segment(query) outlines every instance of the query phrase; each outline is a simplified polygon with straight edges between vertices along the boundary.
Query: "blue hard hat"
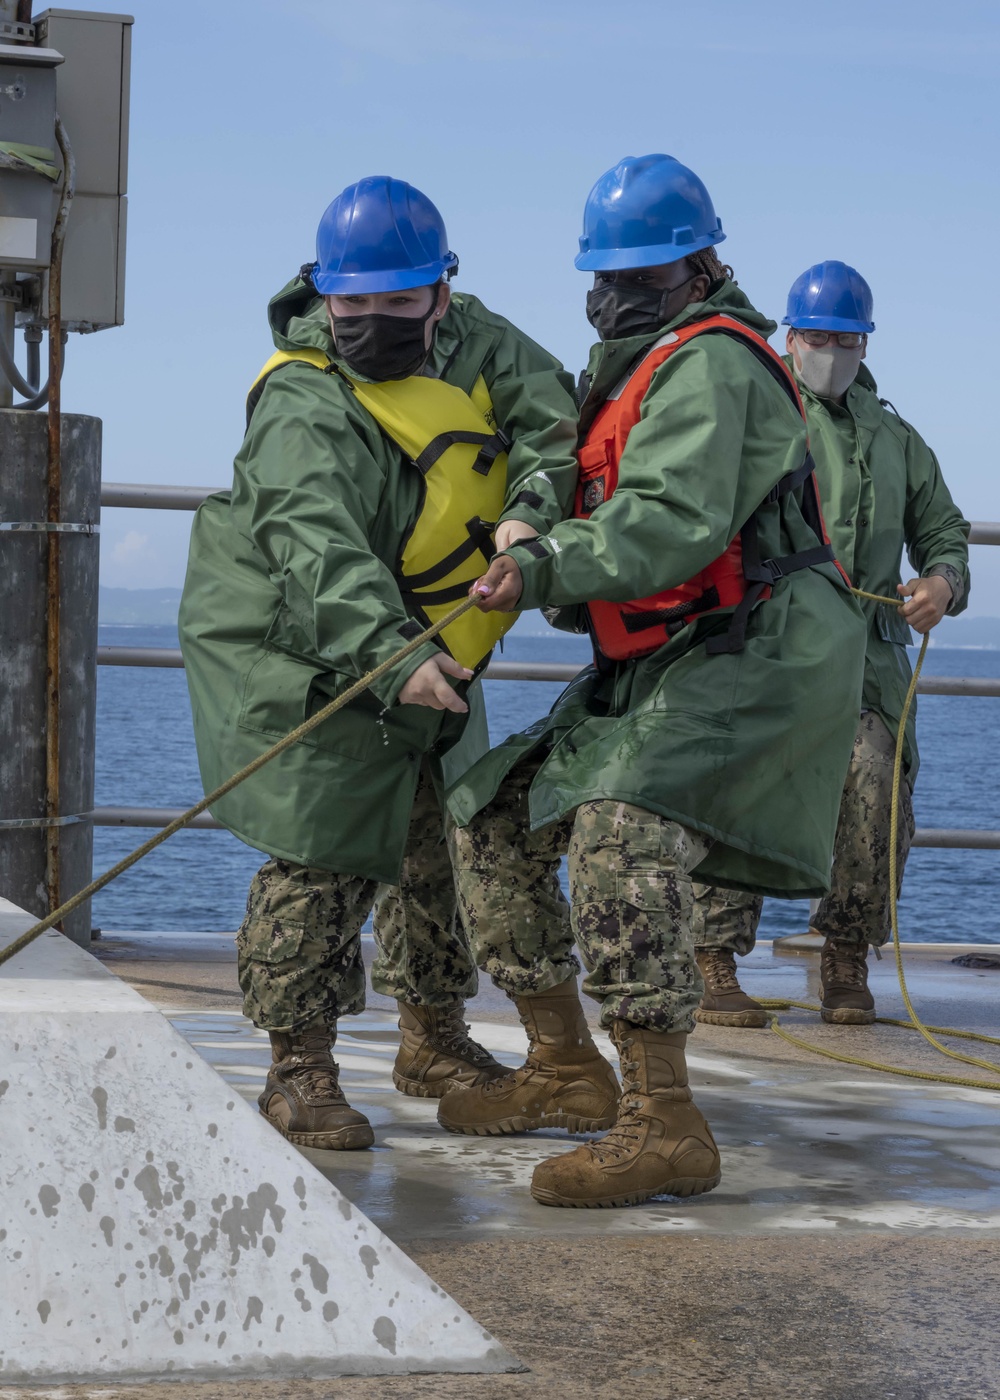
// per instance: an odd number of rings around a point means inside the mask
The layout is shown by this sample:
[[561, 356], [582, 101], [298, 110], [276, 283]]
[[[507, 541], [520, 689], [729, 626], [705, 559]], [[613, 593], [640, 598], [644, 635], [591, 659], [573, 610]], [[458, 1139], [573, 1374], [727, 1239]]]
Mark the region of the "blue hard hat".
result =
[[667, 264], [722, 241], [725, 235], [705, 185], [690, 169], [666, 154], [653, 154], [640, 157], [626, 157], [599, 179], [589, 194], [584, 213], [584, 230], [575, 264], [579, 270], [606, 271]]
[[795, 328], [868, 333], [874, 332], [872, 292], [865, 279], [852, 267], [840, 261], [828, 260], [811, 267], [797, 278], [789, 291], [786, 314], [781, 323]]
[[317, 261], [312, 270], [312, 280], [319, 294], [360, 294], [402, 290], [432, 284], [459, 265], [455, 254], [449, 251], [444, 223], [436, 207], [424, 194], [404, 181], [385, 176], [367, 177], [349, 186], [326, 208], [317, 233]]

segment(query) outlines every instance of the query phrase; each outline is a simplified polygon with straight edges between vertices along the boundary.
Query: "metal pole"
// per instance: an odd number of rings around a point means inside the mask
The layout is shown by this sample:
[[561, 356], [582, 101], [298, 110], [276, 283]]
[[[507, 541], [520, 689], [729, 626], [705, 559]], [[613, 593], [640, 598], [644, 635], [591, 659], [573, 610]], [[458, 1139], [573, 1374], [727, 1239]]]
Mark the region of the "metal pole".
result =
[[[0, 268], [0, 340], [13, 357], [15, 341], [15, 319], [16, 305], [13, 299], [8, 299], [4, 292], [7, 287], [13, 288], [16, 279], [14, 273]], [[0, 409], [8, 409], [13, 406], [14, 398], [13, 388], [4, 373], [0, 372]]]
[[[46, 696], [45, 719], [46, 751], [46, 815], [51, 821], [60, 816], [60, 781], [59, 759], [60, 737], [60, 540], [58, 531], [47, 534], [46, 613]], [[58, 523], [61, 519], [62, 494], [61, 483], [61, 267], [55, 259], [49, 273], [49, 391], [47, 425], [46, 523]], [[49, 912], [61, 905], [60, 829], [54, 824], [46, 829], [46, 887]]]
[[229, 489], [222, 486], [211, 487], [171, 486], [136, 483], [103, 483], [100, 503], [105, 507], [195, 510], [207, 497]]
[[[57, 821], [61, 816], [60, 750], [61, 734], [61, 641], [60, 531], [52, 530], [47, 533], [46, 622], [46, 816], [51, 824], [46, 829], [46, 889], [50, 913], [63, 903], [61, 865], [62, 833]], [[47, 429], [47, 481], [46, 524], [59, 524], [62, 520], [62, 430], [61, 407], [62, 339], [61, 304], [62, 256], [67, 219], [75, 191], [75, 162], [61, 121], [56, 115], [55, 132], [63, 163], [61, 200], [53, 227], [48, 285], [49, 386]]]
[[[62, 892], [68, 897], [91, 879], [92, 825], [74, 819], [93, 810], [97, 664], [98, 534], [60, 531], [59, 782], [59, 827], [47, 826], [53, 815], [46, 791], [46, 683], [49, 666], [47, 639], [47, 425], [45, 415], [17, 410], [0, 411], [0, 523], [31, 523], [33, 530], [0, 531], [0, 895], [42, 917], [48, 912], [46, 868], [47, 836], [58, 836]], [[94, 417], [62, 415], [62, 523], [99, 526], [101, 423]], [[90, 937], [90, 911], [83, 907], [67, 919], [65, 933], [85, 947]], [[32, 826], [10, 826], [28, 820]]]

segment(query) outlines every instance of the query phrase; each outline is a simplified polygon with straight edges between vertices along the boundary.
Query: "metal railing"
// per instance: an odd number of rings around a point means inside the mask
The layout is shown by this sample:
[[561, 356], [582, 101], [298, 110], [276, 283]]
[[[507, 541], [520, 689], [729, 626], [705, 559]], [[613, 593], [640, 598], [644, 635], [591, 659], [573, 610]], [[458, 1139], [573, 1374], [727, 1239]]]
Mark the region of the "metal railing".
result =
[[[101, 486], [101, 506], [106, 507], [194, 510], [209, 496], [226, 491], [227, 487], [168, 486], [137, 483], [108, 483]], [[1000, 545], [1000, 522], [973, 521], [971, 525], [969, 544]]]
[[[536, 681], [568, 683], [585, 668], [571, 663], [500, 662], [492, 662], [483, 675], [488, 680]], [[97, 658], [98, 665], [143, 667], [183, 668], [182, 652], [175, 648], [122, 647], [105, 645], [98, 647]], [[918, 694], [990, 697], [1000, 697], [1000, 679], [990, 678], [934, 676], [922, 676], [918, 682]]]
[[[101, 507], [182, 510], [195, 510], [206, 498], [227, 488], [104, 483], [101, 490]], [[541, 663], [493, 661], [483, 674], [486, 680], [568, 683], [584, 668], [572, 663]], [[184, 668], [180, 648], [98, 646], [97, 665], [166, 668]], [[922, 828], [916, 831], [913, 846], [955, 849], [1000, 849], [1000, 830]], [[183, 809], [115, 806], [96, 807], [92, 815], [95, 826], [119, 826], [161, 828], [180, 815]], [[925, 675], [918, 682], [918, 694], [1000, 698], [1000, 679]], [[969, 543], [980, 545], [1000, 545], [1000, 522], [972, 522]], [[225, 829], [206, 812], [189, 824], [194, 829]]]

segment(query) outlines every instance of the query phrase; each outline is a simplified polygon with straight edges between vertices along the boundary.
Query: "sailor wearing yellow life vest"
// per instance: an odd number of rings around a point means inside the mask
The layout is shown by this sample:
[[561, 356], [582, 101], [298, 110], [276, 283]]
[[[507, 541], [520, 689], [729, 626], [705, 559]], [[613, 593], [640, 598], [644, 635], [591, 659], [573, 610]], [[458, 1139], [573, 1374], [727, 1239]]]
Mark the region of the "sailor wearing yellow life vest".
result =
[[[274, 298], [268, 311], [277, 350], [250, 391], [246, 439], [236, 459], [232, 491], [209, 499], [197, 514], [181, 614], [181, 633], [203, 781], [209, 791], [454, 605], [486, 567], [495, 547], [548, 530], [570, 510], [575, 482], [575, 410], [570, 379], [547, 353], [472, 296], [450, 296], [449, 281], [457, 269], [440, 215], [426, 196], [400, 180], [373, 176], [347, 188], [326, 210], [317, 235], [318, 260]], [[475, 968], [459, 923], [438, 792], [487, 746], [479, 673], [513, 617], [470, 613], [386, 676], [375, 688], [218, 803], [213, 812], [235, 835], [270, 855], [253, 882], [237, 948], [246, 1014], [270, 1032], [274, 1062], [259, 1104], [264, 1115], [292, 1141], [323, 1148], [364, 1148], [374, 1140], [368, 1120], [345, 1102], [331, 1055], [338, 1017], [363, 1009], [365, 982], [358, 935], [378, 895], [374, 989], [399, 1001], [402, 1042], [393, 1077], [401, 1091], [426, 1097], [500, 1073], [500, 1066], [467, 1035], [463, 1001], [476, 990]]]
[[[801, 401], [790, 373], [766, 342], [775, 327], [754, 309], [713, 251], [724, 236], [707, 191], [694, 172], [664, 154], [624, 159], [597, 182], [588, 199], [577, 267], [596, 272], [587, 312], [602, 341], [592, 353], [583, 417], [576, 517], [499, 555], [477, 587], [487, 608], [551, 606], [590, 628], [596, 665], [571, 684], [548, 717], [474, 764], [452, 790], [460, 898], [479, 964], [516, 1000], [531, 1041], [526, 1064], [511, 1074], [442, 1099], [438, 1118], [451, 1131], [479, 1133], [562, 1126], [611, 1132], [535, 1169], [531, 1193], [554, 1206], [623, 1206], [663, 1192], [689, 1196], [715, 1187], [721, 1163], [709, 1126], [691, 1100], [684, 1046], [702, 990], [691, 941], [690, 875], [787, 897], [827, 888], [841, 779], [851, 750], [863, 666], [864, 622], [826, 538], [818, 503]], [[577, 996], [574, 936], [587, 968], [586, 990], [602, 1003], [601, 1017], [619, 1051], [625, 1087], [618, 1104], [613, 1076], [589, 1036]], [[557, 864], [567, 851], [572, 910], [560, 896]]]

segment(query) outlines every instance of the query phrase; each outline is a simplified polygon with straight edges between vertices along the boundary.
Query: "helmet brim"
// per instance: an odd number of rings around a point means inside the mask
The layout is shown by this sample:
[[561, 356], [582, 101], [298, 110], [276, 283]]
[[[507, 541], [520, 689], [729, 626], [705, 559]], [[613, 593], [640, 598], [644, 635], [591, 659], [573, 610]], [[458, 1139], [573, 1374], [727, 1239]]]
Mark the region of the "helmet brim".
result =
[[458, 258], [452, 253], [445, 258], [417, 267], [402, 269], [388, 269], [350, 273], [340, 272], [323, 273], [314, 268], [311, 280], [320, 295], [359, 295], [412, 289], [436, 284], [448, 270], [457, 266]]
[[638, 247], [603, 249], [589, 249], [578, 254], [574, 260], [575, 268], [584, 271], [612, 271], [665, 265], [679, 261], [692, 254], [722, 242], [727, 235], [720, 230], [682, 245], [673, 243]]
[[864, 333], [868, 334], [874, 332], [875, 328], [874, 322], [826, 316], [801, 316], [793, 318], [786, 315], [780, 324], [796, 329], [805, 330], [810, 329], [837, 332]]

